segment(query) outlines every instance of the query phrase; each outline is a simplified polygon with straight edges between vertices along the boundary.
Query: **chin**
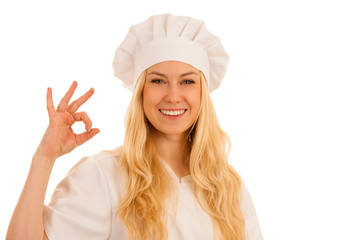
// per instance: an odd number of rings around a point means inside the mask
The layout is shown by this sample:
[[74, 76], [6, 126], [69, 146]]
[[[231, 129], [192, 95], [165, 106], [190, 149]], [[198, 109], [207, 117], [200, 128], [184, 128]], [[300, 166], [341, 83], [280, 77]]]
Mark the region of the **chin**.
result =
[[180, 135], [187, 135], [188, 131], [188, 129], [155, 129], [160, 133], [166, 135], [175, 135], [173, 136]]

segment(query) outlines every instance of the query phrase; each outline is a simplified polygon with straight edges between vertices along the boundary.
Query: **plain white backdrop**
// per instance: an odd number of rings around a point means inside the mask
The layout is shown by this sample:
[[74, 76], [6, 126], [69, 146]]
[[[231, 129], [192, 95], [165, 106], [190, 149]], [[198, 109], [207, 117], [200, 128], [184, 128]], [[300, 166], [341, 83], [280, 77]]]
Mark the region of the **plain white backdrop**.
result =
[[[93, 122], [93, 126], [102, 130], [92, 140], [57, 160], [48, 187], [45, 204], [49, 201], [56, 185], [82, 156], [93, 154], [105, 149], [111, 149], [121, 145], [124, 131], [124, 115], [131, 95], [113, 75], [112, 62], [114, 52], [126, 34], [131, 25], [136, 24], [155, 14], [168, 13], [191, 16], [205, 21], [208, 29], [220, 37], [230, 56], [228, 70], [222, 86], [212, 94], [220, 123], [232, 140], [231, 162], [242, 176], [252, 196], [265, 239], [283, 240], [312, 239], [360, 239], [360, 173], [360, 125], [360, 8], [357, 1], [341, 0], [334, 1], [316, 0], [289, 1], [281, 0], [225, 1], [164, 1], [159, 0], [147, 1], [58, 1], [20, 0], [0, 2], [0, 108], [1, 143], [0, 180], [1, 195], [0, 202], [0, 238], [5, 238], [7, 227], [26, 178], [33, 155], [47, 126], [46, 93], [48, 86], [53, 89], [55, 107], [75, 79], [79, 83], [72, 101], [93, 87], [96, 93], [78, 110], [87, 112]], [[81, 123], [73, 125], [77, 133], [82, 132], [86, 129]]]

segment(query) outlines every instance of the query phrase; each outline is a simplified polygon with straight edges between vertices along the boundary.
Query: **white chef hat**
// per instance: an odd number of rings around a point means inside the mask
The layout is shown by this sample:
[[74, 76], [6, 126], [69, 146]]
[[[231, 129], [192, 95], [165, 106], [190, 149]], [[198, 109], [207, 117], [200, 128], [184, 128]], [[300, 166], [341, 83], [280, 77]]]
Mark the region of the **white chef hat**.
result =
[[226, 71], [228, 60], [228, 55], [222, 45], [219, 38], [207, 30], [203, 21], [183, 16], [174, 16], [167, 13], [162, 15], [155, 15], [140, 23], [131, 27], [125, 38], [116, 51], [113, 62], [114, 73], [116, 77], [120, 79], [125, 87], [132, 91], [140, 74], [146, 69], [158, 63], [165, 61], [177, 61], [184, 62], [202, 71], [207, 81], [209, 91], [211, 92], [220, 86]]

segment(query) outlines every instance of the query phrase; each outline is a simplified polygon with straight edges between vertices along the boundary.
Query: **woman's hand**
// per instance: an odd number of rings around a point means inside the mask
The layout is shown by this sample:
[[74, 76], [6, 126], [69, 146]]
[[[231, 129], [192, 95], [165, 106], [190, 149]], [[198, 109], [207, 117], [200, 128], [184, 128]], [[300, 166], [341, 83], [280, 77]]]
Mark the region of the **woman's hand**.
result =
[[[85, 112], [76, 112], [82, 104], [83, 104], [94, 94], [94, 89], [92, 88], [82, 96], [68, 105], [71, 98], [77, 86], [77, 82], [75, 80], [65, 95], [61, 100], [56, 110], [53, 103], [51, 87], [47, 89], [47, 107], [49, 118], [49, 125], [36, 152], [37, 156], [43, 159], [50, 160], [52, 164], [59, 157], [70, 152], [77, 147], [90, 139], [95, 135], [101, 131], [97, 128], [91, 129], [93, 123]], [[83, 121], [87, 130], [83, 133], [79, 134], [75, 134], [72, 129], [72, 126], [76, 121]]]

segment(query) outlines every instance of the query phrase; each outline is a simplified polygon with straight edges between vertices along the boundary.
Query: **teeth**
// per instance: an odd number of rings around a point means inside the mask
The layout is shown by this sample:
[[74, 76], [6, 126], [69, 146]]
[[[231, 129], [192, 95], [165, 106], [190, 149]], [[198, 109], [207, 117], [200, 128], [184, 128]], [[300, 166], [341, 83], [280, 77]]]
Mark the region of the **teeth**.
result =
[[173, 111], [163, 110], [162, 109], [160, 110], [163, 114], [171, 116], [177, 116], [182, 114], [186, 111], [184, 110]]

